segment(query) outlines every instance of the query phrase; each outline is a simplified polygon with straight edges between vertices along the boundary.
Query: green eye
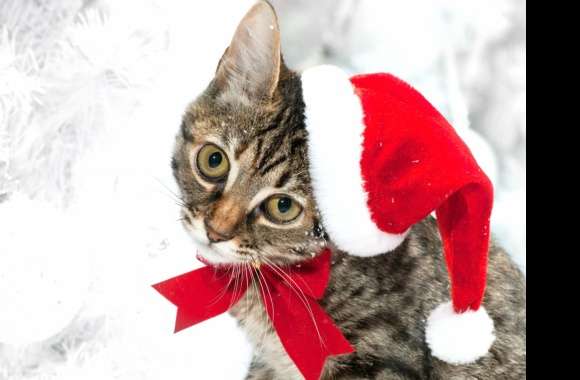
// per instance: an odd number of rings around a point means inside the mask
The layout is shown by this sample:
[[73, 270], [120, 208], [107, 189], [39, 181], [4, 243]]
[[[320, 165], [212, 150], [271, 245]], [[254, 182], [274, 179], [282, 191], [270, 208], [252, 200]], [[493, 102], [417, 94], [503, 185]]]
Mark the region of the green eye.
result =
[[284, 195], [274, 195], [265, 201], [263, 208], [269, 219], [277, 223], [287, 223], [297, 218], [302, 213], [302, 206], [291, 198]]
[[222, 149], [213, 144], [207, 144], [199, 150], [196, 161], [199, 172], [208, 179], [214, 181], [222, 179], [229, 173], [229, 162], [225, 153]]

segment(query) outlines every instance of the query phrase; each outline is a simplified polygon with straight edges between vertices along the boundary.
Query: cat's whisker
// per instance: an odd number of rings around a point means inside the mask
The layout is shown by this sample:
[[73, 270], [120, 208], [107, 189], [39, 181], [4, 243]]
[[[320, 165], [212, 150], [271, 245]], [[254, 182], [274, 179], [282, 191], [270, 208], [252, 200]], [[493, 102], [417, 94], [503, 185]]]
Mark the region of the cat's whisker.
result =
[[[246, 285], [246, 289], [250, 290], [250, 286], [252, 282], [249, 271], [249, 268], [246, 266], [243, 267], [244, 271], [244, 277]], [[245, 311], [246, 315], [248, 315], [251, 304], [251, 302], [252, 292], [250, 291], [247, 299]]]
[[[254, 304], [255, 301], [259, 301], [259, 296], [258, 298], [259, 291], [258, 287], [256, 283], [255, 276], [253, 272], [250, 267], [247, 267], [250, 277], [253, 289], [254, 289], [254, 292], [252, 292], [251, 302], [248, 306], [248, 310], [250, 309], [250, 305]], [[256, 295], [256, 297], [253, 296]]]
[[230, 277], [228, 283], [222, 290], [215, 299], [210, 302], [210, 305], [213, 305], [218, 302], [224, 297], [228, 290], [233, 278], [233, 268], [229, 267], [228, 267], [225, 275], [229, 275]]
[[272, 296], [268, 283], [266, 279], [259, 269], [255, 269], [258, 275], [259, 276], [263, 279], [265, 288], [268, 292], [268, 293], [270, 300], [272, 311], [272, 315], [274, 315], [275, 314], [273, 297]]
[[[255, 277], [257, 280], [260, 290], [261, 298], [264, 302], [264, 307], [266, 307], [266, 298], [263, 284], [262, 283], [262, 278], [258, 275], [259, 276], [255, 276]], [[267, 335], [268, 330], [269, 329], [265, 328], [263, 333], [262, 338], [259, 339], [259, 341], [265, 341], [265, 339]], [[256, 271], [260, 272], [258, 270], [254, 269], [255, 273]]]
[[181, 207], [185, 207], [186, 205], [184, 201], [181, 197], [162, 182], [159, 178], [155, 177], [154, 177], [156, 181], [160, 184], [165, 191], [166, 192], [162, 192], [176, 203], [175, 204]]
[[237, 297], [237, 294], [239, 290], [239, 277], [240, 269], [238, 265], [233, 265], [234, 271], [234, 287], [231, 300], [230, 301], [230, 308], [234, 305], [234, 301]]
[[275, 263], [263, 255], [262, 258], [277, 274], [281, 276], [282, 280], [288, 285], [290, 289], [294, 291], [307, 309], [317, 332], [317, 334], [322, 344], [325, 345], [325, 343], [322, 337], [312, 310], [308, 302], [307, 297], [295, 281], [281, 268]]

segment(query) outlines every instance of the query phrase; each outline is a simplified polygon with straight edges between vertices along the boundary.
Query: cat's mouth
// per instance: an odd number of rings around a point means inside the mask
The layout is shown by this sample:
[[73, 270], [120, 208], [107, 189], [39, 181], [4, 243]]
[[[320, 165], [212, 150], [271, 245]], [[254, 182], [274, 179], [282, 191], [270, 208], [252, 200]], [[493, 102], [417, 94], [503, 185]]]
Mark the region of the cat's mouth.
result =
[[197, 258], [203, 263], [207, 265], [219, 265], [240, 263], [244, 262], [239, 256], [233, 246], [233, 243], [227, 244], [227, 242], [211, 244], [197, 242]]
[[198, 253], [196, 256], [197, 259], [204, 264], [210, 266], [214, 265], [213, 263], [208, 260], [202, 255]]
[[184, 227], [192, 239], [197, 250], [196, 256], [202, 263], [213, 266], [230, 264], [251, 263], [248, 257], [237, 253], [239, 246], [234, 240], [212, 243], [208, 239], [204, 224], [201, 218], [195, 218], [189, 213], [188, 218], [184, 220]]

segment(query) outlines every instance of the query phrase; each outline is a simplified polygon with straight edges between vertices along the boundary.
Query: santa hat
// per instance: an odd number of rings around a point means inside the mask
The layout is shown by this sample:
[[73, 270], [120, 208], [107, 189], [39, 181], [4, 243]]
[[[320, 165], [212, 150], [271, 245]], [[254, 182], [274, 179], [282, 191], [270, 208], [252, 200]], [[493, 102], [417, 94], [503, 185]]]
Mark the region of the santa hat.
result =
[[489, 222], [493, 199], [493, 189], [490, 181], [478, 165], [468, 148], [441, 114], [418, 92], [400, 79], [388, 74], [373, 74], [350, 77], [334, 66], [319, 66], [305, 71], [302, 75], [312, 183], [324, 226], [332, 241], [341, 249], [354, 255], [369, 256], [392, 251], [402, 242], [413, 225], [435, 211], [442, 240], [451, 287], [451, 302], [439, 305], [427, 320], [426, 339], [435, 357], [454, 364], [469, 363], [486, 354], [494, 341], [493, 322], [481, 305], [486, 283], [487, 258], [489, 243]]

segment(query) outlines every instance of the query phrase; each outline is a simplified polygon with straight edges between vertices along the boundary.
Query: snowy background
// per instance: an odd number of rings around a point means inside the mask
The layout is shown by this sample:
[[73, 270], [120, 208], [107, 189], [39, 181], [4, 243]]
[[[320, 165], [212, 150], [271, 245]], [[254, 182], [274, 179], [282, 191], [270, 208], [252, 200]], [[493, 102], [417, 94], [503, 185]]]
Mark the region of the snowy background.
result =
[[[169, 163], [170, 152], [184, 106], [206, 86], [240, 18], [253, 2], [237, 0], [189, 1], [161, 0], [0, 0], [0, 380], [27, 379], [242, 379], [250, 360], [249, 346], [231, 318], [225, 315], [173, 336], [174, 308], [148, 285], [198, 267], [193, 250], [179, 224]], [[285, 57], [290, 67], [301, 69], [323, 62], [337, 64], [352, 73], [388, 70], [413, 84], [445, 114], [471, 147], [497, 187], [492, 231], [525, 271], [526, 64], [525, 1], [510, 0], [391, 0], [273, 0], [279, 13]]]

